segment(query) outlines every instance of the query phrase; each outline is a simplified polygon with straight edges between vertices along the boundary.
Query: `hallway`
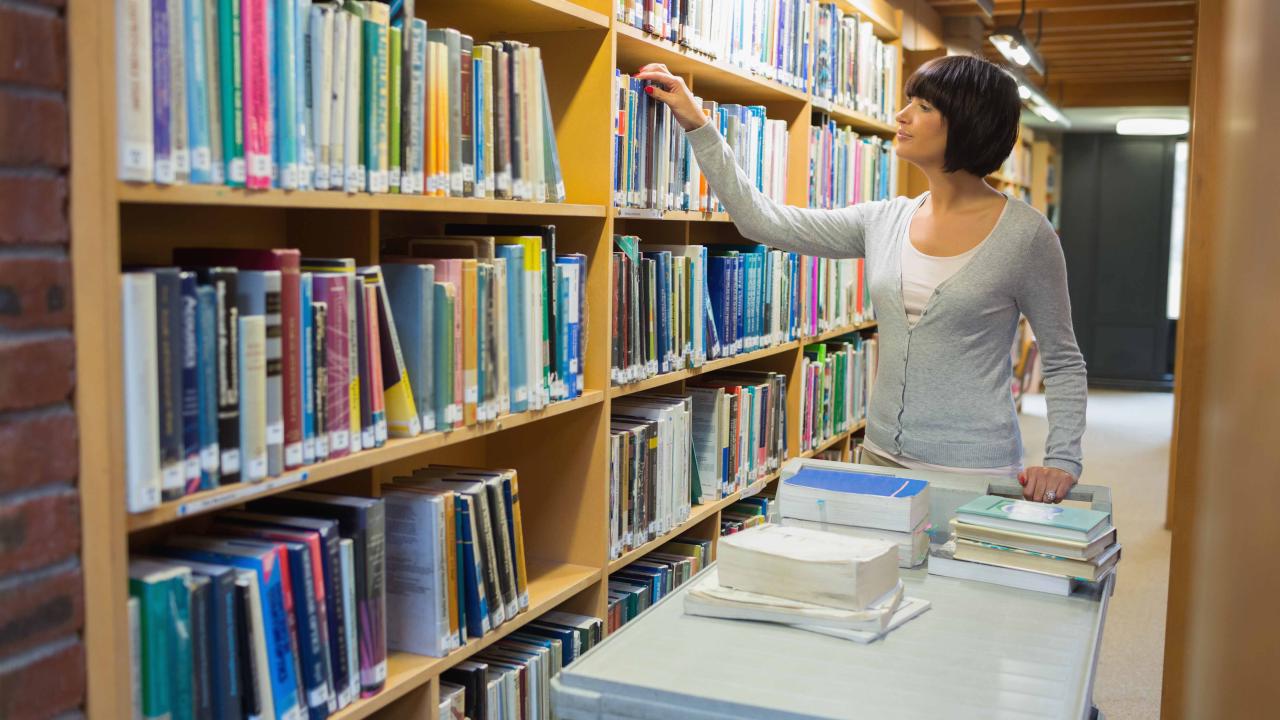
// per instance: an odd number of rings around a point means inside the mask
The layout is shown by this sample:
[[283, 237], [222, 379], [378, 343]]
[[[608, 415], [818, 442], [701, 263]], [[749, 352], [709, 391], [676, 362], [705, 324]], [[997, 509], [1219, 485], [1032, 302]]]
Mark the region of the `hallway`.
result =
[[[1142, 720], [1159, 717], [1166, 607], [1169, 573], [1170, 534], [1164, 527], [1173, 396], [1165, 393], [1141, 393], [1095, 390], [1090, 392], [1086, 433], [1083, 442], [1085, 483], [1109, 486], [1113, 491], [1114, 519], [1123, 548], [1116, 589], [1107, 619], [1094, 694], [1095, 703], [1109, 720]], [[1026, 464], [1035, 464], [1042, 456], [1047, 427], [1043, 394], [1024, 397], [1021, 423], [1026, 449]]]

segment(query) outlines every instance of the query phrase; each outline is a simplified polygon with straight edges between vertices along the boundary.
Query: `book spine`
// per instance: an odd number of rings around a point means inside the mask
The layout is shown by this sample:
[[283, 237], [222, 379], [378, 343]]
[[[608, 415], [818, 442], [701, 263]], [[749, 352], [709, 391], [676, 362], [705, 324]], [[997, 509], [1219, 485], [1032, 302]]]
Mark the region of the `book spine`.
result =
[[254, 189], [266, 189], [271, 186], [272, 170], [272, 121], [269, 102], [271, 62], [268, 52], [267, 4], [273, 0], [242, 0], [241, 10], [242, 24], [242, 83], [244, 126], [244, 145], [246, 172], [245, 186]]
[[190, 181], [190, 155], [188, 113], [188, 92], [186, 56], [186, 0], [171, 0], [168, 4], [169, 36], [168, 54], [170, 93], [170, 127], [171, 149], [175, 183], [181, 184]]
[[221, 71], [218, 7], [219, 0], [199, 0], [203, 3], [204, 24], [205, 76], [207, 92], [206, 112], [210, 153], [210, 183], [216, 185], [226, 184], [226, 156], [223, 143]]
[[234, 268], [214, 268], [209, 271], [209, 280], [213, 288], [216, 317], [216, 367], [217, 429], [220, 484], [238, 483], [241, 478], [241, 462], [239, 424], [240, 386], [239, 345], [239, 309], [237, 303], [238, 277]]
[[174, 500], [185, 494], [182, 413], [181, 409], [182, 377], [181, 361], [177, 354], [181, 347], [182, 325], [181, 282], [176, 271], [167, 270], [156, 272], [156, 304], [157, 370], [159, 381], [160, 456], [162, 477], [162, 501]]
[[276, 266], [280, 268], [278, 298], [281, 394], [283, 431], [283, 468], [290, 469], [301, 466], [304, 461], [303, 397], [302, 334], [302, 296], [299, 266], [299, 253], [295, 249], [275, 252]]
[[190, 272], [180, 272], [179, 276], [180, 298], [180, 332], [176, 340], [178, 344], [181, 387], [181, 393], [178, 400], [181, 417], [182, 467], [184, 494], [192, 494], [200, 489], [200, 432], [198, 332], [198, 302], [195, 275]]
[[355, 288], [356, 306], [356, 341], [357, 355], [355, 367], [359, 382], [358, 390], [360, 447], [363, 449], [375, 447], [375, 424], [374, 409], [371, 402], [372, 377], [370, 366], [370, 348], [368, 326], [367, 302], [362, 279], [357, 277]]
[[172, 122], [170, 75], [170, 23], [168, 15], [170, 2], [179, 2], [183, 0], [152, 0], [151, 5], [152, 92], [154, 177], [156, 183], [171, 184], [175, 182], [172, 148], [171, 126]]
[[246, 181], [246, 171], [244, 151], [244, 135], [245, 131], [243, 77], [242, 0], [217, 0], [218, 66], [222, 141], [226, 184], [235, 187], [243, 187]]
[[454, 376], [453, 325], [454, 311], [454, 291], [449, 283], [435, 282], [433, 292], [434, 313], [432, 350], [433, 354], [436, 423], [443, 430], [454, 426], [453, 400]]
[[265, 297], [266, 377], [267, 417], [266, 436], [268, 459], [268, 474], [275, 477], [284, 471], [286, 437], [285, 426], [284, 356], [285, 342], [282, 318], [281, 272], [276, 271], [264, 271]]
[[371, 411], [373, 417], [375, 437], [375, 447], [383, 447], [388, 437], [382, 366], [381, 339], [383, 334], [379, 317], [377, 286], [367, 281], [363, 288], [365, 295], [366, 327], [369, 359], [368, 363], [370, 388], [369, 392]]
[[209, 107], [210, 100], [208, 78], [211, 70], [207, 65], [205, 0], [185, 0], [186, 21], [184, 30], [186, 47], [185, 60], [186, 83], [188, 92], [188, 112], [191, 168], [190, 173], [190, 182], [205, 184], [212, 182], [212, 162], [210, 142]]
[[294, 26], [296, 19], [296, 0], [272, 0], [272, 27], [270, 60], [274, 68], [269, 96], [274, 111], [271, 116], [279, 167], [275, 168], [278, 185], [285, 190], [297, 189], [299, 181], [298, 144], [296, 117], [298, 58]]
[[332, 13], [332, 26], [330, 80], [332, 85], [330, 97], [329, 124], [329, 149], [328, 188], [342, 191], [345, 187], [345, 129], [348, 26], [350, 14], [336, 7]]
[[[346, 46], [345, 87], [346, 105], [344, 109], [344, 186], [347, 193], [354, 193], [363, 190], [367, 182], [361, 151], [362, 125], [362, 90], [361, 81], [364, 56], [363, 37], [363, 16], [352, 12], [348, 14]], [[355, 6], [347, 4], [348, 11]]]
[[478, 347], [479, 307], [477, 300], [477, 269], [475, 260], [462, 260], [462, 291], [461, 301], [462, 311], [462, 324], [460, 330], [460, 342], [462, 354], [461, 368], [463, 385], [461, 401], [463, 425], [469, 426], [477, 423], [478, 385], [477, 353]]
[[382, 690], [387, 675], [386, 622], [386, 598], [385, 511], [384, 504], [380, 503], [369, 508], [366, 512], [364, 534], [364, 583], [360, 591], [359, 602], [361, 657], [361, 697], [373, 696]]
[[154, 178], [154, 160], [156, 155], [153, 83], [152, 19], [149, 0], [118, 0], [116, 7], [116, 76], [118, 143], [118, 178], [125, 181], [152, 182]]
[[401, 186], [402, 176], [402, 95], [403, 89], [402, 66], [404, 57], [403, 32], [400, 27], [392, 27], [388, 32], [388, 52], [387, 56], [388, 72], [388, 118], [387, 177], [388, 191], [395, 193], [402, 192]]
[[347, 362], [347, 395], [348, 409], [347, 416], [351, 432], [350, 443], [351, 452], [358, 452], [364, 448], [363, 430], [367, 425], [362, 414], [361, 394], [364, 381], [361, 365], [361, 318], [359, 310], [362, 298], [359, 279], [352, 275], [344, 275], [343, 279], [346, 284], [346, 329], [347, 337], [346, 348], [348, 353]]
[[300, 273], [298, 277], [298, 305], [300, 313], [299, 334], [300, 334], [299, 375], [296, 380], [301, 397], [302, 457], [302, 464], [310, 464], [316, 461], [315, 438], [316, 434], [315, 413], [315, 317], [312, 296], [313, 281], [310, 273]]
[[[375, 295], [376, 317], [380, 330], [376, 337], [380, 356], [379, 371], [382, 381], [376, 386], [382, 393], [382, 406], [384, 410], [384, 435], [395, 437], [412, 437], [420, 433], [423, 426], [413, 392], [412, 385], [400, 341], [398, 330], [384, 277], [379, 273], [374, 278], [373, 290]], [[424, 303], [421, 312], [428, 318], [432, 317], [430, 299], [424, 292], [429, 286], [417, 281], [417, 293]]]
[[141, 512], [157, 507], [161, 503], [160, 433], [159, 424], [156, 287], [156, 277], [150, 273], [126, 273], [121, 276], [122, 342], [124, 375], [123, 382], [124, 411], [126, 434], [126, 458], [127, 508], [129, 512]]
[[315, 102], [313, 77], [317, 74], [317, 68], [312, 64], [314, 55], [313, 46], [317, 38], [311, 33], [311, 18], [312, 0], [295, 0], [294, 25], [294, 41], [296, 76], [294, 83], [296, 100], [292, 117], [297, 143], [298, 189], [309, 190], [313, 189], [315, 161], [315, 139], [311, 129]]
[[328, 448], [328, 458], [335, 458], [347, 455], [351, 450], [350, 401], [349, 397], [350, 373], [348, 344], [354, 339], [349, 336], [347, 313], [347, 289], [346, 278], [339, 276], [324, 276], [317, 279], [322, 283], [321, 294], [327, 305], [325, 339], [327, 372], [325, 414], [329, 433]]
[[425, 176], [425, 152], [427, 117], [426, 109], [427, 95], [427, 22], [413, 17], [408, 38], [409, 42], [408, 103], [407, 113], [408, 123], [405, 169], [406, 177], [402, 182], [402, 192], [421, 194], [426, 193]]
[[462, 143], [462, 107], [463, 103], [461, 57], [462, 37], [458, 31], [446, 28], [445, 33], [447, 48], [447, 82], [449, 102], [447, 106], [448, 118], [447, 136], [449, 145], [448, 156], [448, 180], [447, 195], [451, 197], [463, 196], [464, 182]]
[[331, 6], [313, 3], [310, 12], [310, 38], [311, 120], [310, 135], [313, 148], [313, 187], [317, 190], [328, 190], [330, 186], [330, 161], [331, 133], [330, 126], [333, 86], [333, 24], [335, 9]]
[[200, 490], [208, 490], [219, 486], [218, 403], [218, 359], [216, 294], [213, 286], [203, 285], [197, 289], [197, 390], [198, 406]]
[[[317, 462], [328, 459], [330, 443], [329, 398], [328, 382], [329, 378], [328, 360], [329, 356], [329, 343], [327, 335], [329, 326], [328, 311], [328, 302], [312, 301], [313, 358], [312, 362], [313, 370], [312, 374], [314, 405], [314, 436], [315, 458]], [[313, 297], [319, 297], [320, 293], [315, 287], [313, 279]]]
[[475, 129], [477, 115], [475, 106], [476, 96], [474, 84], [473, 38], [468, 35], [461, 35], [459, 41], [458, 64], [458, 86], [460, 90], [459, 109], [459, 150], [461, 158], [462, 185], [461, 192], [463, 197], [473, 197], [475, 193], [476, 166], [474, 140], [476, 136]]
[[265, 317], [260, 315], [241, 315], [239, 319], [239, 357], [241, 399], [239, 416], [242, 466], [242, 479], [252, 482], [264, 479], [268, 473], [267, 426], [267, 345]]

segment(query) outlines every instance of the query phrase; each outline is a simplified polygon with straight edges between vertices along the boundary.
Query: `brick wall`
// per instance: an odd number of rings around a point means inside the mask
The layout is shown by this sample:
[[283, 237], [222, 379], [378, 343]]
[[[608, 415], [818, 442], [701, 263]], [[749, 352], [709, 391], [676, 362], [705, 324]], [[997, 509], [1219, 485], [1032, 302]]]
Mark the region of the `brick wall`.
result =
[[41, 718], [75, 713], [85, 700], [85, 666], [81, 635], [84, 601], [79, 557], [80, 537], [76, 425], [72, 397], [75, 379], [71, 312], [67, 172], [69, 153], [65, 3], [61, 0], [0, 0], [0, 719]]

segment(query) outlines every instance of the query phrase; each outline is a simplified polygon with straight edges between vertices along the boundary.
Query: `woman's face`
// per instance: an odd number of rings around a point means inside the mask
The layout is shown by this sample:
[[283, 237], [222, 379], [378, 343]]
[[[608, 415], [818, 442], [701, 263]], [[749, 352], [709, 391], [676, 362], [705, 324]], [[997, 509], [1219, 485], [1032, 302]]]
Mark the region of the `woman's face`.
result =
[[896, 152], [899, 157], [922, 168], [941, 167], [944, 163], [947, 135], [947, 124], [941, 113], [930, 103], [919, 98], [909, 98], [909, 104], [894, 116], [898, 123], [898, 131], [895, 138]]

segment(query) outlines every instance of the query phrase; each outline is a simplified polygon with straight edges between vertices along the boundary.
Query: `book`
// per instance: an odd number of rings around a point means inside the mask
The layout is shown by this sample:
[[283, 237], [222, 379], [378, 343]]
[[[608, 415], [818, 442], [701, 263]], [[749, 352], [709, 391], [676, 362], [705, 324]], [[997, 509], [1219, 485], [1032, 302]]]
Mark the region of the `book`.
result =
[[156, 149], [153, 134], [156, 129], [153, 114], [153, 90], [152, 13], [149, 0], [130, 0], [117, 3], [115, 19], [118, 39], [116, 43], [117, 126], [119, 135], [117, 176], [123, 181], [150, 182], [154, 180]]
[[716, 574], [712, 572], [698, 580], [685, 596], [684, 610], [687, 615], [779, 623], [791, 625], [809, 625], [879, 632], [884, 630], [903, 599], [904, 589], [901, 581], [863, 610], [852, 610], [798, 601], [765, 594], [750, 592], [720, 585]]
[[160, 463], [157, 352], [156, 277], [151, 273], [135, 272], [121, 274], [121, 309], [124, 414], [126, 433], [125, 459], [127, 511], [134, 513], [147, 511], [159, 505], [162, 497], [162, 483]]
[[389, 645], [391, 649], [442, 658], [458, 645], [458, 638], [450, 630], [450, 602], [451, 588], [448, 582], [448, 556], [453, 552], [452, 541], [446, 531], [446, 512], [453, 512], [442, 495], [416, 491], [413, 487], [389, 488], [382, 496], [386, 504], [388, 521], [387, 546], [388, 578], [387, 611]]
[[987, 495], [975, 499], [957, 509], [956, 517], [963, 522], [975, 526], [1028, 533], [1056, 539], [1088, 543], [1111, 530], [1110, 514], [1089, 509], [1058, 505], [1038, 503]]
[[243, 481], [255, 482], [267, 477], [269, 468], [267, 426], [268, 422], [266, 327], [263, 315], [243, 315], [238, 318], [239, 323], [238, 332], [239, 348], [237, 362], [240, 372], [239, 438]]
[[928, 518], [924, 519], [916, 528], [909, 532], [900, 532], [873, 528], [804, 520], [784, 516], [781, 520], [781, 525], [798, 527], [829, 532], [855, 537], [883, 540], [897, 546], [899, 567], [904, 568], [916, 567], [924, 561], [929, 549]]
[[1114, 543], [1092, 560], [1079, 560], [983, 542], [956, 538], [954, 558], [958, 560], [978, 562], [999, 566], [1065, 576], [1088, 581], [1096, 581], [1110, 571], [1119, 560], [1121, 546]]
[[[285, 435], [284, 418], [285, 394], [283, 377], [284, 357], [284, 344], [282, 322], [282, 297], [281, 272], [272, 270], [267, 271], [240, 271], [238, 282], [238, 303], [241, 319], [251, 316], [262, 318], [264, 328], [266, 417], [265, 436], [267, 451], [266, 475], [275, 476], [280, 474], [285, 466]], [[298, 449], [298, 461], [302, 460], [300, 443]], [[243, 369], [247, 377], [249, 369]]]
[[140, 620], [140, 640], [141, 716], [147, 718], [171, 717], [175, 704], [184, 701], [171, 670], [184, 666], [190, 667], [190, 647], [181, 640], [187, 636], [185, 611], [188, 605], [186, 583], [191, 570], [133, 558], [129, 564], [129, 595], [138, 601]]
[[931, 551], [928, 561], [927, 569], [929, 574], [970, 581], [984, 582], [1014, 588], [1064, 596], [1069, 596], [1077, 583], [1067, 576], [1045, 574], [1036, 572], [956, 559], [940, 553]]
[[722, 539], [717, 547], [720, 584], [737, 589], [850, 610], [863, 610], [891, 589], [898, 581], [897, 554], [895, 547], [883, 541], [862, 539], [792, 527], [766, 525], [746, 530]]
[[811, 466], [804, 466], [795, 474], [782, 479], [778, 490], [781, 516], [803, 520], [876, 528], [910, 533], [929, 512], [928, 482], [921, 480], [899, 477], [889, 474]]

